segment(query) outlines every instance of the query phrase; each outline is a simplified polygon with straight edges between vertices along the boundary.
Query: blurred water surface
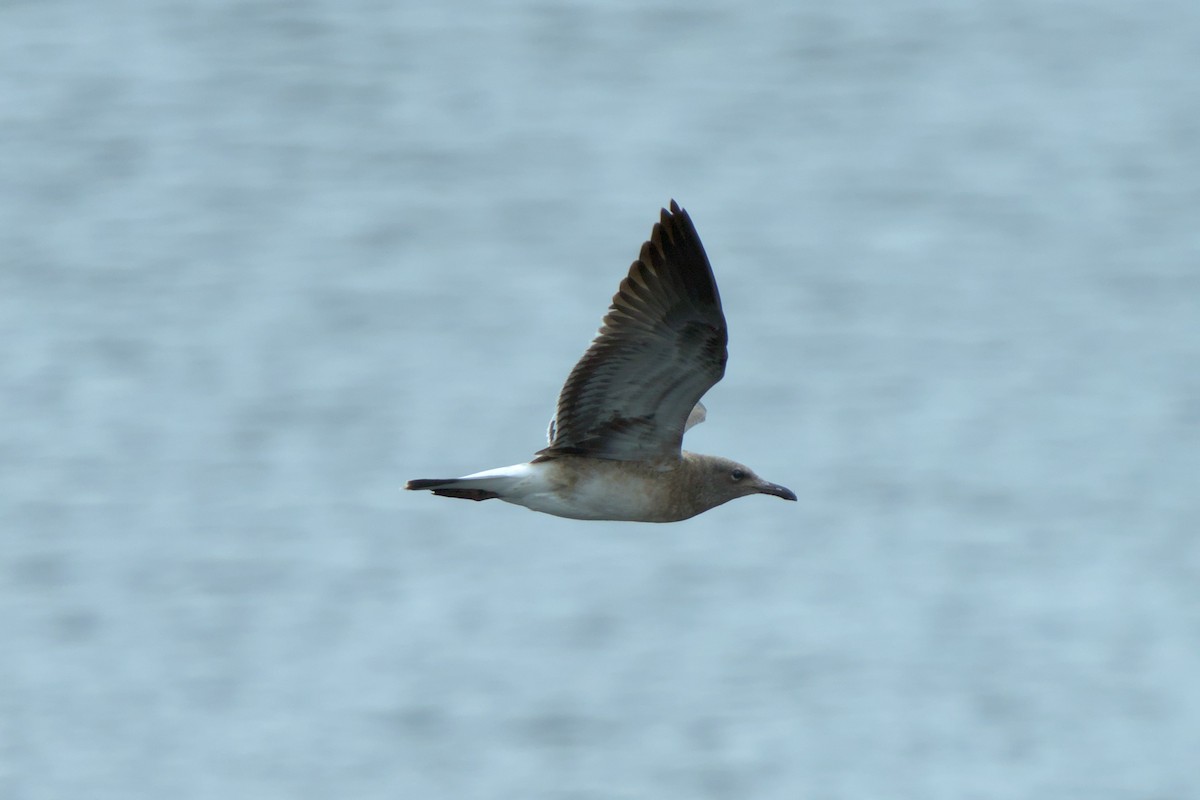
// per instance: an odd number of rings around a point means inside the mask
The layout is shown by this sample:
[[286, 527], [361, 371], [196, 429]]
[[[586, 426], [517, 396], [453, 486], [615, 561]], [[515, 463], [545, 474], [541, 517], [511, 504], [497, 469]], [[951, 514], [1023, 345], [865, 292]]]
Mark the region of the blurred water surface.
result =
[[[160, 2], [49, 0], [0, 7], [0, 791], [4, 798], [1048, 798], [1193, 797], [1200, 740], [1200, 266], [1199, 5], [1187, 2], [624, 3]], [[496, 503], [474, 504], [399, 492], [405, 478], [452, 475], [523, 460], [538, 447], [558, 389], [658, 212], [672, 196], [692, 212], [715, 266], [732, 332], [730, 365], [688, 447], [733, 457], [799, 492], [799, 504], [749, 498], [672, 527], [566, 521]]]

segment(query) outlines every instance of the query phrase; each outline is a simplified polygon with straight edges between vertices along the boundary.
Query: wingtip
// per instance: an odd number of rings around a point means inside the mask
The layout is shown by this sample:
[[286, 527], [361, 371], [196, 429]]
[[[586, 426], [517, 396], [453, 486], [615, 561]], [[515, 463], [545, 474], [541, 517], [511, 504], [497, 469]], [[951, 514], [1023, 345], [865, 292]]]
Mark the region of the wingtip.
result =
[[661, 227], [668, 230], [677, 228], [681, 225], [691, 225], [690, 217], [686, 212], [673, 197], [669, 202], [669, 208], [665, 208], [661, 209], [660, 221], [653, 234], [658, 234], [657, 228]]

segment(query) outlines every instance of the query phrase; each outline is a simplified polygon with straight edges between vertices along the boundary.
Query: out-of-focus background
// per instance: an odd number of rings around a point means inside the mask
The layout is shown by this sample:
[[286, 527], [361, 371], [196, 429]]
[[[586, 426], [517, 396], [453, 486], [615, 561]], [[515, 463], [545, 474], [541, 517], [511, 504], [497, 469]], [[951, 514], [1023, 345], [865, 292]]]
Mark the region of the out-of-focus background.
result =
[[[0, 13], [0, 796], [11, 800], [131, 798], [1006, 798], [1194, 798], [1200, 727], [1200, 6], [1192, 2], [600, 2], [48, 2], [6, 2]], [[730, 365], [688, 447], [736, 458], [797, 491], [800, 503], [745, 499], [676, 526], [588, 523], [399, 491], [406, 478], [449, 476], [525, 460], [540, 446], [557, 392], [658, 213], [672, 196], [691, 211], [715, 267], [731, 328]]]

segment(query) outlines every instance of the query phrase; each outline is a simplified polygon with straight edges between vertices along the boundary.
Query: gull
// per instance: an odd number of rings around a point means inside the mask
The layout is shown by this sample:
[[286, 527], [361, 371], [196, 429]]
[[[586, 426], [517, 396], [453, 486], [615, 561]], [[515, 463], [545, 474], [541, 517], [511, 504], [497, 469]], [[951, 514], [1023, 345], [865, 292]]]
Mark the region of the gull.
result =
[[536, 452], [532, 461], [449, 479], [408, 480], [406, 490], [431, 490], [435, 495], [479, 501], [497, 499], [549, 514], [573, 519], [666, 522], [684, 520], [742, 496], [765, 494], [796, 501], [793, 491], [760, 478], [749, 468], [730, 459], [682, 451], [683, 433], [707, 417], [701, 397], [723, 377], [727, 360], [727, 328], [712, 268], [689, 215], [672, 200], [622, 281], [598, 333], [565, 381], [548, 432], [549, 446]]

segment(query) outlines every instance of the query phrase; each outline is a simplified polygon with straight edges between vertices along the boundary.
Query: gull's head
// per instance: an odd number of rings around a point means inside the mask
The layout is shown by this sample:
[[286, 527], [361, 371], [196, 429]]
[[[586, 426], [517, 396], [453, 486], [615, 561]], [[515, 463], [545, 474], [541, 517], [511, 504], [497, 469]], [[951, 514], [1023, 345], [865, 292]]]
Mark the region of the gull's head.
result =
[[714, 456], [703, 456], [702, 482], [707, 495], [718, 504], [734, 499], [754, 494], [766, 494], [792, 501], [798, 500], [795, 493], [783, 486], [764, 480], [748, 467], [732, 460]]

